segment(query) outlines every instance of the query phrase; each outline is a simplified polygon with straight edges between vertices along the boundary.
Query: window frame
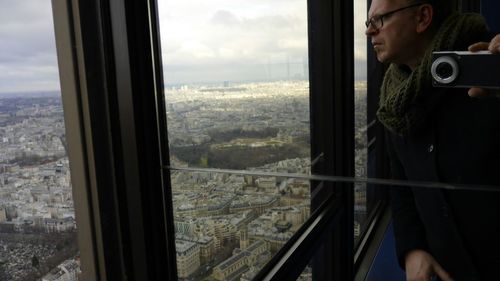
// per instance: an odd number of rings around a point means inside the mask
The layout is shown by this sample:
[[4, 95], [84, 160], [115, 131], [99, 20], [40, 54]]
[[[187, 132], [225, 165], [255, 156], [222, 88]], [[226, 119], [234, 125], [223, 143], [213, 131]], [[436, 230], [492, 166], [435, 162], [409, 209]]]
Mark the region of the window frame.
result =
[[76, 65], [76, 51], [70, 47], [72, 45], [74, 36], [73, 22], [70, 18], [69, 7], [69, 2], [52, 0], [52, 10], [53, 14], [60, 83], [64, 115], [67, 145], [67, 150], [71, 175], [73, 197], [75, 209], [75, 214], [77, 222], [78, 240], [79, 249], [81, 254], [80, 261], [80, 265], [83, 270], [80, 276], [85, 280], [95, 279], [97, 275], [97, 267], [95, 263], [97, 254], [94, 242], [94, 223], [93, 208], [91, 208], [91, 200], [88, 200], [90, 193], [88, 189], [90, 180], [85, 148], [85, 139], [83, 133], [83, 123], [80, 108], [78, 80], [78, 69]]
[[72, 129], [68, 133], [69, 154], [75, 191], [79, 229], [79, 245], [82, 250], [82, 274], [86, 280], [154, 280], [175, 279], [176, 273], [174, 237], [169, 237], [173, 232], [173, 220], [167, 216], [172, 213], [170, 195], [163, 186], [169, 183], [163, 170], [160, 155], [169, 153], [159, 147], [159, 128], [155, 126], [140, 126], [144, 124], [159, 124], [157, 110], [162, 102], [161, 76], [154, 69], [161, 69], [155, 1], [99, 1], [53, 0], [58, 58], [61, 65], [62, 89], [66, 123]]

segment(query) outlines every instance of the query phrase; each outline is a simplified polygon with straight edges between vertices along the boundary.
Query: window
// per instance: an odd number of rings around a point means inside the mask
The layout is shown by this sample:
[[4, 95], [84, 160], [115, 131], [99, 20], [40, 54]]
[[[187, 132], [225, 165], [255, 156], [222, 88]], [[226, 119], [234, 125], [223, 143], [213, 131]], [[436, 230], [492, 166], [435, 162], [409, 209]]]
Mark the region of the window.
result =
[[[178, 277], [199, 280], [206, 278], [221, 280], [240, 277], [250, 279], [272, 258], [310, 216], [310, 185], [307, 179], [289, 178], [287, 174], [309, 175], [311, 169], [309, 107], [309, 79], [306, 0], [281, 2], [265, 1], [220, 1], [212, 2], [159, 0], [165, 97], [169, 144], [172, 192], [176, 239]], [[220, 169], [229, 170], [222, 174]]]
[[357, 257], [366, 255], [363, 254], [372, 243], [368, 242], [374, 234], [375, 226], [384, 211], [387, 204], [387, 189], [382, 185], [369, 184], [370, 179], [387, 177], [387, 170], [388, 164], [386, 160], [383, 130], [375, 115], [378, 105], [378, 94], [383, 73], [383, 69], [373, 56], [373, 52], [364, 32], [366, 28], [364, 24], [367, 14], [369, 1], [359, 1], [354, 1], [354, 33], [355, 99], [354, 103], [355, 129], [355, 175], [358, 179], [354, 188], [354, 232]]
[[[200, 2], [185, 14], [174, 11], [173, 6], [157, 11], [157, 1], [85, 1], [65, 6], [56, 0], [64, 14], [56, 28], [67, 27], [67, 35], [63, 37], [59, 62], [66, 66], [62, 72], [63, 93], [75, 92], [71, 99], [62, 102], [72, 104], [78, 118], [69, 129], [73, 131], [73, 156], [84, 168], [77, 183], [83, 185], [80, 204], [85, 222], [79, 230], [91, 237], [84, 248], [90, 279], [112, 280], [130, 278], [139, 280], [194, 279], [206, 276], [222, 279], [230, 275], [246, 278], [268, 276], [272, 280], [296, 279], [305, 270], [303, 277], [318, 280], [350, 280], [353, 274], [354, 224], [354, 189], [352, 183], [321, 178], [326, 175], [353, 178], [355, 174], [354, 90], [352, 4], [345, 0], [328, 3], [305, 2], [296, 7], [290, 3], [240, 3], [240, 8], [232, 2], [217, 9], [214, 3]], [[181, 24], [161, 24], [163, 49], [159, 49], [158, 15], [160, 20], [180, 18]], [[248, 46], [256, 42], [263, 56], [256, 60]], [[258, 242], [269, 232], [276, 234], [274, 243]], [[208, 64], [194, 64], [190, 56], [193, 49], [198, 56], [195, 61]], [[199, 10], [210, 14], [190, 20], [189, 15], [199, 16]], [[251, 30], [233, 35], [245, 24]], [[185, 10], [188, 3], [171, 3]], [[278, 5], [276, 17], [269, 5]], [[208, 48], [208, 43], [217, 43], [220, 48]], [[192, 25], [197, 25], [193, 32], [183, 31]], [[206, 36], [208, 30], [216, 31], [214, 37]], [[303, 38], [298, 41], [294, 40], [295, 31]], [[271, 33], [272, 39], [265, 38], [266, 32]], [[242, 153], [250, 147], [252, 153]], [[224, 29], [231, 24], [234, 30]]]
[[77, 241], [77, 227], [75, 216], [74, 194], [72, 187], [65, 120], [61, 95], [51, 6], [49, 1], [10, 2], [8, 9], [3, 9], [0, 13], [2, 45], [0, 51], [0, 132], [0, 280], [32, 280], [36, 279], [51, 280], [54, 276], [75, 280], [81, 275], [80, 262], [80, 253]]
[[[358, 1], [354, 1], [354, 31], [355, 37], [354, 48], [355, 60], [354, 64], [355, 68], [355, 79], [354, 83], [355, 87], [355, 96], [354, 100], [355, 104], [355, 166], [355, 176], [361, 178], [367, 178], [368, 166], [368, 132], [369, 121], [367, 117], [368, 112], [367, 107], [367, 58], [366, 51], [367, 41], [364, 32], [364, 21], [366, 17], [366, 0]], [[366, 227], [367, 205], [367, 183], [356, 183], [354, 191], [354, 218], [354, 234], [357, 242]]]
[[[289, 1], [246, 1], [225, 3], [200, 1], [189, 9], [188, 2], [174, 3], [158, 12], [156, 1], [55, 1], [54, 10], [68, 149], [74, 189], [83, 275], [88, 280], [155, 280], [196, 279], [205, 276], [221, 279], [231, 276], [275, 280], [351, 280], [358, 268], [351, 262], [369, 251], [363, 251], [370, 242], [370, 229], [376, 228], [378, 208], [385, 198], [382, 190], [390, 181], [375, 180], [387, 176], [383, 132], [374, 117], [377, 103], [377, 93], [383, 70], [368, 51], [367, 98], [357, 98], [364, 88], [356, 83], [354, 43], [353, 1], [307, 1], [296, 7]], [[180, 23], [162, 23], [163, 51], [160, 46], [158, 15], [161, 20], [180, 18]], [[352, 178], [368, 176], [367, 185], [355, 186]], [[261, 237], [270, 233], [272, 243], [262, 243]], [[357, 248], [354, 242], [356, 228], [360, 230]], [[303, 40], [293, 40], [294, 34], [300, 34]], [[243, 153], [249, 146], [252, 153]], [[241, 32], [243, 25], [250, 29]]]

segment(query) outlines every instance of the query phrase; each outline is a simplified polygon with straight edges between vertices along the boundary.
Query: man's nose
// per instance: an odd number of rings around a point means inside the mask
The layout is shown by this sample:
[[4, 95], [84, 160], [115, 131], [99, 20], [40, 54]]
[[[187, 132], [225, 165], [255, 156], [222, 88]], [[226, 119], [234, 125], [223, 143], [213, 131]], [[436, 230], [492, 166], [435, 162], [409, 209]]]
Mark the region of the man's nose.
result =
[[370, 37], [377, 33], [378, 31], [379, 30], [375, 28], [371, 25], [373, 24], [369, 24], [366, 29], [365, 31], [365, 35], [368, 37]]

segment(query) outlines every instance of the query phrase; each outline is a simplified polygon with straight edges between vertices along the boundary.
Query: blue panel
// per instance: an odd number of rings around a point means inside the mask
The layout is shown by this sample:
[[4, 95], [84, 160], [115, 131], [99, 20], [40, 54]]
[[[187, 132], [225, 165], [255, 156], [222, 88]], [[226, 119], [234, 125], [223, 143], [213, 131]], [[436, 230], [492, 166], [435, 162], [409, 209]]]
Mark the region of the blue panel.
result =
[[391, 222], [387, 229], [382, 242], [379, 247], [373, 263], [369, 271], [367, 276], [366, 281], [405, 281], [405, 272], [400, 268], [396, 258], [395, 249], [395, 242], [393, 232], [393, 226]]
[[496, 0], [482, 0], [481, 3], [481, 14], [486, 18], [488, 25], [492, 31], [499, 32], [500, 32], [500, 19], [499, 15], [500, 11], [500, 1]]

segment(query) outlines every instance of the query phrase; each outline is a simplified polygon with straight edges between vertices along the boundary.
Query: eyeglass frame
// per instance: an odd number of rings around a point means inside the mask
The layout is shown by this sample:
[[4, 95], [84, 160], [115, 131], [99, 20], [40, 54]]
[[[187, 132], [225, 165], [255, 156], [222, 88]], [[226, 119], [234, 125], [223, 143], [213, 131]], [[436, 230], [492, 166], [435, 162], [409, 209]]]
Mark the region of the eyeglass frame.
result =
[[[411, 8], [419, 6], [419, 5], [428, 4], [428, 2], [416, 2], [418, 3], [411, 4], [411, 5], [400, 8], [384, 13], [384, 14], [372, 16], [372, 17], [365, 21], [365, 25], [368, 29], [370, 25], [371, 26], [376, 30], [382, 28], [384, 24], [384, 20], [383, 19], [392, 15], [395, 13]], [[380, 21], [380, 26], [376, 27], [375, 21]]]

